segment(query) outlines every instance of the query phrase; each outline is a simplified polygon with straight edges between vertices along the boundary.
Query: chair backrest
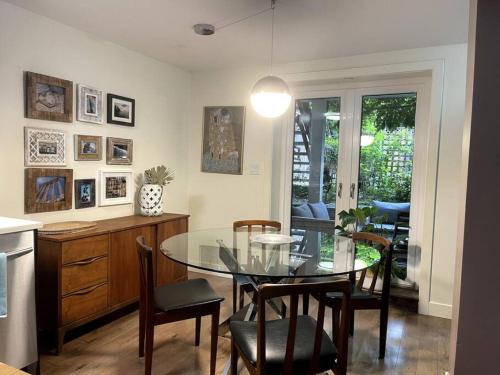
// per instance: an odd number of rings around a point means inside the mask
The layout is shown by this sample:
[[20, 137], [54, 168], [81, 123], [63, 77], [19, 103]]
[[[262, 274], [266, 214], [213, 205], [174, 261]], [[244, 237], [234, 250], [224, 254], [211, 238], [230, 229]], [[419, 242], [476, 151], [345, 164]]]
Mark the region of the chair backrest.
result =
[[[384, 269], [383, 288], [382, 293], [384, 296], [389, 293], [392, 261], [392, 244], [390, 240], [372, 233], [360, 232], [355, 232], [352, 236], [353, 241], [356, 243], [364, 243], [375, 248], [381, 253], [381, 261], [373, 267], [371, 269], [373, 273], [373, 278], [368, 289], [368, 293], [373, 293], [381, 267], [383, 263]], [[357, 283], [357, 287], [361, 289], [363, 288], [367, 271], [366, 269], [362, 271]]]
[[140, 304], [146, 309], [147, 313], [150, 313], [153, 306], [154, 283], [153, 278], [153, 272], [152, 249], [145, 244], [145, 240], [143, 236], [138, 236], [136, 239], [139, 269], [140, 285]]
[[337, 365], [346, 366], [347, 362], [348, 340], [348, 331], [350, 315], [350, 303], [351, 283], [347, 280], [337, 280], [333, 281], [314, 283], [284, 284], [263, 284], [259, 286], [258, 295], [258, 314], [259, 318], [257, 332], [257, 373], [264, 373], [266, 357], [265, 319], [266, 313], [265, 301], [270, 299], [287, 296], [290, 296], [290, 308], [289, 327], [286, 348], [285, 360], [283, 370], [283, 374], [292, 374], [293, 358], [298, 312], [298, 303], [299, 295], [310, 293], [317, 295], [319, 304], [314, 344], [313, 356], [310, 360], [310, 366], [307, 374], [316, 374], [321, 350], [321, 345], [323, 332], [326, 294], [330, 292], [338, 292], [343, 294], [341, 313], [341, 319], [338, 327], [333, 327], [337, 340], [336, 344], [337, 350]]
[[[236, 258], [236, 250], [238, 246], [237, 241], [237, 232], [248, 232], [248, 241], [250, 241], [250, 236], [254, 227], [260, 227], [261, 232], [265, 233], [268, 229], [272, 229], [276, 231], [281, 231], [281, 223], [276, 221], [264, 220], [258, 220], [247, 220], [237, 221], [233, 222], [233, 249], [234, 255]], [[266, 263], [266, 255], [264, 251], [262, 255], [263, 257], [262, 262]], [[266, 245], [262, 244], [262, 248], [264, 249]]]
[[235, 221], [233, 224], [233, 231], [237, 231], [244, 230], [251, 232], [253, 227], [261, 227], [262, 232], [265, 232], [267, 228], [273, 228], [278, 231], [281, 230], [281, 223], [276, 221], [264, 220], [244, 220], [240, 221]]

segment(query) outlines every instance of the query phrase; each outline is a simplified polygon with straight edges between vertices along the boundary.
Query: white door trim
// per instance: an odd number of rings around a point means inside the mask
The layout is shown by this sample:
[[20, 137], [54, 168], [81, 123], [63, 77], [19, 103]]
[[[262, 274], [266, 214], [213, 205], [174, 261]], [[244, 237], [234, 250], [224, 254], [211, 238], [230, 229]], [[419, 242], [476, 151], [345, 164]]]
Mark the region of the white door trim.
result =
[[[291, 85], [293, 96], [310, 89], [320, 95], [327, 92], [326, 87], [337, 84], [338, 89], [355, 88], [361, 84], [354, 82], [347, 82], [339, 83], [338, 80], [355, 78], [368, 80], [372, 77], [389, 77], [400, 74], [414, 74], [419, 75], [426, 72], [430, 73], [431, 78], [429, 98], [427, 143], [426, 148], [428, 160], [425, 170], [422, 174], [424, 179], [421, 183], [424, 187], [422, 194], [424, 198], [419, 201], [423, 203], [422, 216], [418, 218], [420, 239], [415, 245], [420, 249], [420, 265], [417, 272], [416, 278], [419, 282], [419, 312], [423, 314], [429, 314], [434, 236], [434, 225], [438, 162], [438, 153], [440, 140], [444, 82], [444, 59], [356, 68], [280, 74]], [[283, 223], [290, 223], [290, 193], [292, 150], [293, 118], [295, 108], [290, 108], [286, 115], [275, 122], [281, 127], [282, 157], [280, 176], [281, 183], [279, 187], [281, 200], [279, 210], [279, 217]], [[368, 83], [364, 84], [365, 87], [373, 87], [378, 80], [371, 80], [372, 84]], [[449, 311], [451, 316], [451, 305]]]

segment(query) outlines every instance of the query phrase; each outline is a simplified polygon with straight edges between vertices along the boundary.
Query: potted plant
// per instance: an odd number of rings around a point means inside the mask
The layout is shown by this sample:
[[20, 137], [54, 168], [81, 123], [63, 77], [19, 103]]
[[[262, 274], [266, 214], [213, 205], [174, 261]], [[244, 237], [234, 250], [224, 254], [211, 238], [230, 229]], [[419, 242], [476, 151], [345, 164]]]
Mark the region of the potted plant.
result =
[[[368, 207], [357, 208], [339, 212], [340, 225], [336, 225], [335, 229], [339, 230], [339, 235], [344, 236], [351, 237], [353, 232], [369, 232], [384, 236], [389, 233], [383, 228], [383, 223], [388, 220], [386, 214], [377, 216], [377, 207], [366, 206]], [[370, 247], [361, 244], [357, 246], [358, 252], [358, 256], [360, 259], [373, 257], [377, 255], [377, 251]], [[392, 276], [404, 280], [406, 276], [405, 270], [397, 263], [396, 259], [392, 258], [391, 272]], [[383, 263], [379, 273], [379, 278], [382, 279], [384, 272]]]
[[138, 199], [141, 215], [146, 216], [158, 216], [163, 214], [163, 196], [164, 186], [171, 183], [174, 179], [173, 171], [162, 165], [148, 169], [144, 173], [144, 183], [141, 187], [138, 195]]

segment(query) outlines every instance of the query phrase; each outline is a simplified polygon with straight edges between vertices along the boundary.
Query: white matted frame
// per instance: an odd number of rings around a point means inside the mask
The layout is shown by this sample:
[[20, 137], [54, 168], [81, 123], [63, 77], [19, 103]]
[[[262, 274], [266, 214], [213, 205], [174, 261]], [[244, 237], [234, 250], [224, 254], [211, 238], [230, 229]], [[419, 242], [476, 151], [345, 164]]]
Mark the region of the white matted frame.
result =
[[28, 167], [55, 166], [66, 166], [66, 133], [60, 130], [36, 128], [25, 127], [25, 166]]
[[77, 91], [77, 120], [82, 122], [86, 122], [98, 124], [103, 124], [103, 92], [95, 88], [82, 84], [78, 84]]
[[133, 190], [133, 172], [130, 170], [99, 170], [98, 173], [98, 206], [107, 206], [129, 204], [133, 202], [134, 191]]

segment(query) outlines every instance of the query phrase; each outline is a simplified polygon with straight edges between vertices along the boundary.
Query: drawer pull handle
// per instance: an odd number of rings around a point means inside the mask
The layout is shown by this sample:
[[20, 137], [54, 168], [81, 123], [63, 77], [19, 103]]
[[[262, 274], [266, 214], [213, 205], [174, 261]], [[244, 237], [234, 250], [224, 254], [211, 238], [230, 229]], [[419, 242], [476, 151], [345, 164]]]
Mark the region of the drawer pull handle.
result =
[[83, 295], [88, 294], [100, 287], [106, 284], [105, 282], [97, 285], [86, 288], [75, 292], [70, 293], [64, 296], [65, 297], [67, 297], [77, 295]]
[[90, 264], [96, 261], [105, 257], [106, 257], [106, 255], [102, 255], [100, 256], [96, 256], [96, 257], [85, 260], [75, 262], [64, 265], [67, 267], [72, 266], [77, 266]]

